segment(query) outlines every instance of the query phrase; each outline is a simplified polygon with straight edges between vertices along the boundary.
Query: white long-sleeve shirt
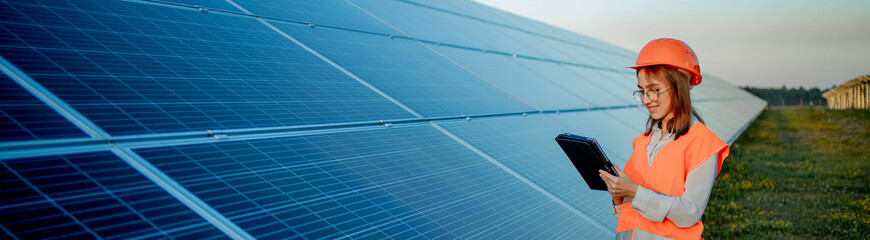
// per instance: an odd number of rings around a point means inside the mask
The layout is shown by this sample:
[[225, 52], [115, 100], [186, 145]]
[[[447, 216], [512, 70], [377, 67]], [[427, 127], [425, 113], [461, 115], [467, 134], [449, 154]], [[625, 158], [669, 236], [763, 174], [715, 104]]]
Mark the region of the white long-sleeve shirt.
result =
[[[631, 207], [650, 221], [661, 222], [667, 217], [679, 227], [691, 227], [699, 221], [706, 207], [717, 172], [718, 164], [718, 155], [717, 153], [687, 175], [682, 196], [671, 196], [653, 191], [639, 186], [633, 199], [629, 198], [624, 199], [623, 203], [632, 202]], [[647, 152], [650, 166], [657, 152], [664, 146], [674, 140], [675, 135], [671, 133], [663, 137], [660, 128], [653, 126], [651, 133], [651, 140], [647, 147]], [[697, 120], [693, 117], [692, 125]]]

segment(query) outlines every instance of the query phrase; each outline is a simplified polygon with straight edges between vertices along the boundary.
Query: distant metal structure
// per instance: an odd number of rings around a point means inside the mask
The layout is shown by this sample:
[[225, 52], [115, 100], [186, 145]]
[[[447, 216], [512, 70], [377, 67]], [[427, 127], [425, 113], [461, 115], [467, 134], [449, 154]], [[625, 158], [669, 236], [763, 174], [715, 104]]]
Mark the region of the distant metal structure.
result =
[[870, 75], [865, 75], [851, 80], [823, 93], [823, 97], [827, 100], [829, 109], [870, 109]]

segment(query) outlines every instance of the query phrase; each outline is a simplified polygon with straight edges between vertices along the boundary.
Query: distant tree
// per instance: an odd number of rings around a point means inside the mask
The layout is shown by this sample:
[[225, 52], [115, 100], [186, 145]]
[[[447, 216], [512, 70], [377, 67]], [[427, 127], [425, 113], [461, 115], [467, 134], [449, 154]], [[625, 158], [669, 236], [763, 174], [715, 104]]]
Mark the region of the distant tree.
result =
[[807, 89], [802, 86], [795, 88], [788, 88], [784, 85], [780, 88], [761, 88], [746, 86], [743, 89], [765, 100], [771, 105], [809, 105], [811, 101], [816, 106], [827, 104], [826, 100], [822, 97], [822, 93], [828, 89], [822, 90], [817, 87]]

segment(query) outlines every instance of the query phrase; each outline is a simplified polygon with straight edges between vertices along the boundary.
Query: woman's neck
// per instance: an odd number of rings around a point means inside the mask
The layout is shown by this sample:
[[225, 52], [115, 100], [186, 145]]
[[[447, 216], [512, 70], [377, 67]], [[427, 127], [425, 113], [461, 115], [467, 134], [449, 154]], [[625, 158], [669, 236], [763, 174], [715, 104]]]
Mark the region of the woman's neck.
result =
[[662, 133], [662, 137], [666, 136], [670, 134], [670, 131], [668, 127], [668, 123], [674, 118], [672, 117], [664, 117], [660, 122], [660, 126]]

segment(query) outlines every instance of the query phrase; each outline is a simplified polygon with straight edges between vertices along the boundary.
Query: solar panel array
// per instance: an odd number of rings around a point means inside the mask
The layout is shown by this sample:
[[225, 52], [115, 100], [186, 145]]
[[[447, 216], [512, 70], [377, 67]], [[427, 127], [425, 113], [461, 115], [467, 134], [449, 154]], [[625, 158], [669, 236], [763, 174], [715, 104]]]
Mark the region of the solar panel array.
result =
[[[630, 140], [642, 132], [647, 115], [631, 95], [636, 81], [633, 70], [623, 68], [633, 63], [636, 53], [600, 41], [465, 0], [433, 1], [401, 0], [248, 1], [244, 0], [0, 0], [0, 127], [0, 196], [0, 239], [45, 238], [410, 238], [545, 238], [592, 239], [613, 237], [616, 222], [606, 192], [590, 191], [552, 139], [559, 133], [572, 132], [598, 138], [613, 161], [623, 165], [630, 155]], [[705, 75], [704, 83], [691, 91], [696, 106], [715, 134], [732, 142], [764, 108], [765, 102], [719, 79]]]

